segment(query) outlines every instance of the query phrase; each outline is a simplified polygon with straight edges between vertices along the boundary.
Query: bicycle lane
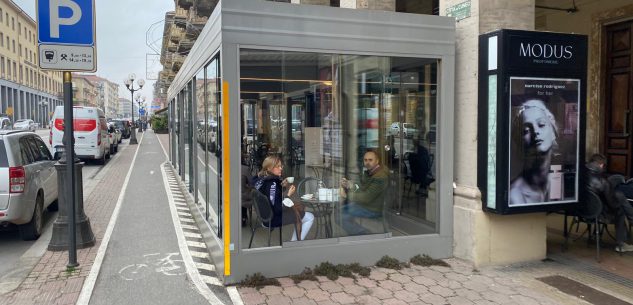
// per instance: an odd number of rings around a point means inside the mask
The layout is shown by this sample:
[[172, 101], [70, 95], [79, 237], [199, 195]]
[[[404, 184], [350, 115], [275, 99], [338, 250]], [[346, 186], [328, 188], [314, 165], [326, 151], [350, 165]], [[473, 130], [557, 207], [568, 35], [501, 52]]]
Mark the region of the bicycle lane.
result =
[[208, 304], [207, 300], [201, 296], [188, 278], [181, 254], [161, 172], [161, 165], [166, 159], [155, 133], [146, 132], [143, 137], [124, 195], [117, 221], [112, 233], [90, 300], [90, 305], [111, 304]]

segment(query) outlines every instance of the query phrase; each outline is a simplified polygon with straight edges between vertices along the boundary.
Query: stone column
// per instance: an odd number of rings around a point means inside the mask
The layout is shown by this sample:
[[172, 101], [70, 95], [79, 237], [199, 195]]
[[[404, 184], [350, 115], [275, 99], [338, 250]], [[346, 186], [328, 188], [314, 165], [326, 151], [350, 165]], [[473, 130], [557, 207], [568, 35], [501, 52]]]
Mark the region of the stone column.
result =
[[[471, 114], [477, 113], [478, 97], [478, 35], [498, 29], [516, 29], [533, 30], [535, 17], [535, 0], [471, 0], [471, 16], [457, 22], [456, 27], [455, 111], [455, 124], [460, 127], [455, 129], [455, 180], [457, 187], [454, 192], [454, 256], [471, 261], [477, 266], [492, 264], [500, 264], [541, 259], [546, 257], [546, 218], [544, 213], [524, 214], [502, 216], [482, 211], [481, 193], [477, 187], [477, 167], [472, 165], [477, 163], [477, 117]], [[440, 0], [440, 15], [445, 15], [448, 8], [466, 0]]]
[[376, 10], [395, 11], [396, 0], [340, 0], [340, 7], [344, 8], [365, 9]]

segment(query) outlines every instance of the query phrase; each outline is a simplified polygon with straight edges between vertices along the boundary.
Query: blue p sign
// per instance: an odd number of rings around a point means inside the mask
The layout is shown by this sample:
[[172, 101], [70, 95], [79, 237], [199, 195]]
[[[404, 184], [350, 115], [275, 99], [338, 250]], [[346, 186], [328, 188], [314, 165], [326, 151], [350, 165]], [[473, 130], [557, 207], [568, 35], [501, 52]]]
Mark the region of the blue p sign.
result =
[[90, 46], [94, 45], [94, 4], [93, 0], [38, 0], [38, 35], [40, 43], [49, 43]]

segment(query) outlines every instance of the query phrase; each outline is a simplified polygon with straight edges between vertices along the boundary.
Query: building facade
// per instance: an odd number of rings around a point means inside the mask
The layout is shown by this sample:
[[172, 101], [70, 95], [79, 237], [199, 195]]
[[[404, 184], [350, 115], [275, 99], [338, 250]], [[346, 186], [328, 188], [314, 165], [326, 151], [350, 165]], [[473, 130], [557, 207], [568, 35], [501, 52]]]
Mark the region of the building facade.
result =
[[107, 118], [114, 118], [118, 117], [119, 111], [119, 100], [118, 95], [119, 85], [108, 80], [104, 78], [94, 75], [85, 75], [86, 78], [92, 82], [96, 86], [97, 90], [97, 104], [105, 113]]
[[101, 107], [99, 103], [103, 101], [100, 96], [99, 92], [99, 88], [97, 84], [92, 82], [86, 75], [73, 73], [72, 77], [73, 99], [73, 104], [77, 105], [95, 107]]
[[14, 2], [10, 0], [1, 0], [0, 5], [0, 93], [1, 107], [0, 112], [11, 117], [14, 121], [20, 119], [32, 119], [44, 126], [47, 125], [55, 106], [62, 105], [63, 98], [62, 72], [43, 71], [38, 68], [37, 37], [35, 21], [29, 16]]
[[131, 118], [132, 112], [132, 102], [129, 100], [125, 98], [119, 98], [118, 101], [118, 117], [121, 118]]

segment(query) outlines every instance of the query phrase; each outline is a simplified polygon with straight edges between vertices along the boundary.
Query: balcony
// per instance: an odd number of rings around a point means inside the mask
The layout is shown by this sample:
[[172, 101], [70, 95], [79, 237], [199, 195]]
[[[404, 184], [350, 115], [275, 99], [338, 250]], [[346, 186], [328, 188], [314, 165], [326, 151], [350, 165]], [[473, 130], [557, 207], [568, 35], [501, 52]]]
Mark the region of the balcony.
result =
[[173, 56], [173, 60], [172, 71], [175, 73], [177, 73], [180, 68], [181, 68], [185, 58], [186, 57], [178, 54], [174, 54]]
[[198, 12], [198, 15], [201, 16], [209, 17], [213, 11], [218, 2], [218, 0], [197, 0], [195, 4], [195, 7]]
[[187, 9], [188, 9], [194, 4], [194, 0], [175, 0], [176, 7], [181, 7]]
[[178, 46], [177, 52], [178, 54], [187, 55], [193, 46], [195, 42], [195, 40], [191, 40], [187, 38], [181, 41], [180, 42]]
[[178, 27], [171, 27], [170, 31], [170, 35], [169, 40], [175, 43], [177, 43], [184, 38], [185, 35], [184, 30]]
[[178, 48], [178, 44], [175, 43], [171, 41], [167, 41], [167, 45], [166, 47], [167, 51], [172, 52], [176, 52], [177, 48]]

